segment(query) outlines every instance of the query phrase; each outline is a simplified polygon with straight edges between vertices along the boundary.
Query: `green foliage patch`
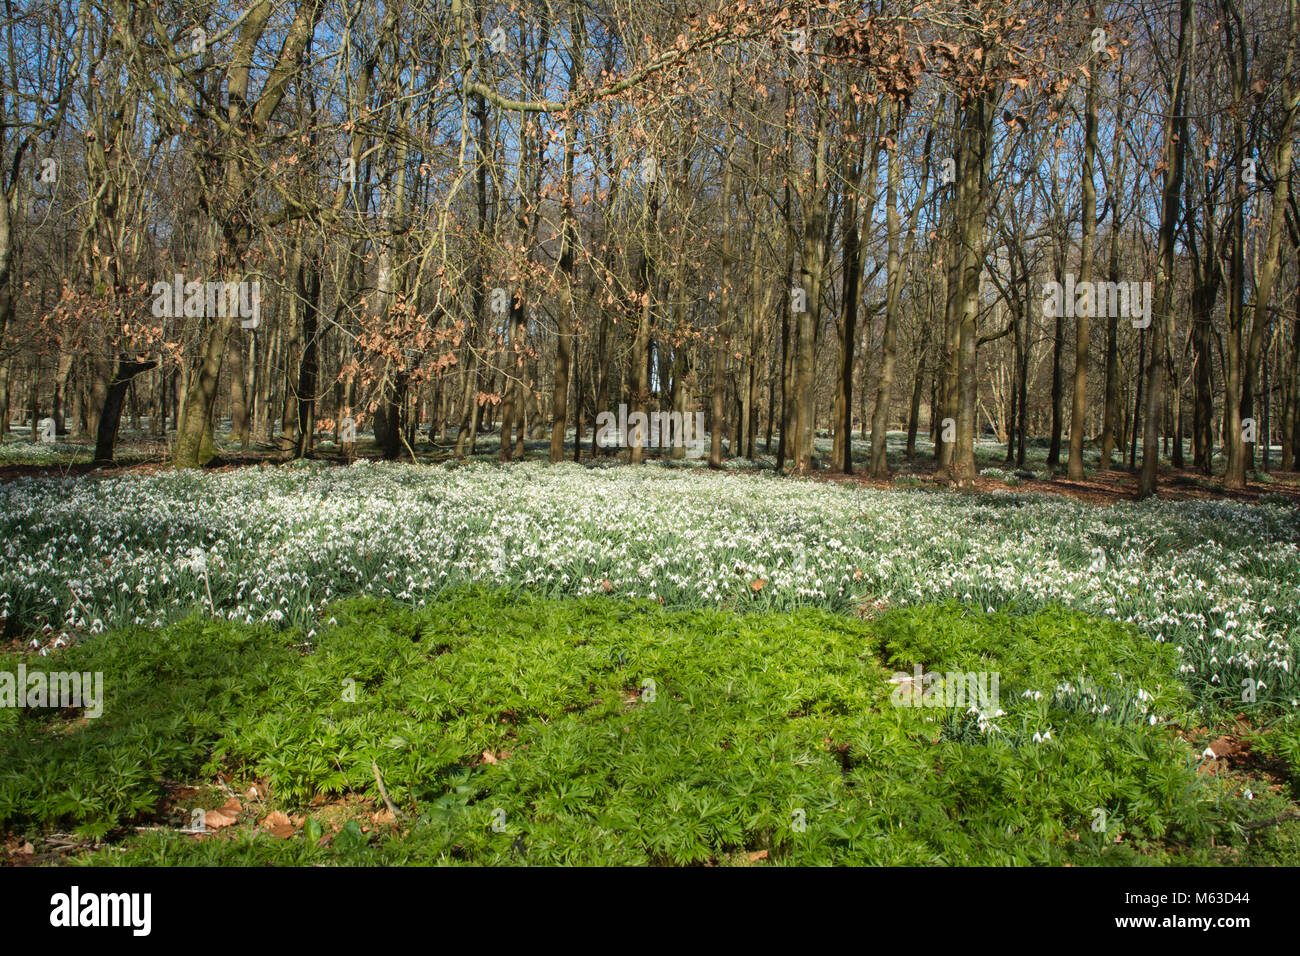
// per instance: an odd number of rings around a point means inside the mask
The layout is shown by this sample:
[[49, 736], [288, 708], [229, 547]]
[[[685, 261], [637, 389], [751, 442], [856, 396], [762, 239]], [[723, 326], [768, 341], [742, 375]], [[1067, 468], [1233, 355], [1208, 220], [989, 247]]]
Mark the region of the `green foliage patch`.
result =
[[[1053, 608], [1031, 614], [989, 613], [958, 604], [900, 609], [866, 621], [809, 609], [786, 614], [681, 611], [605, 598], [549, 599], [522, 592], [472, 589], [419, 609], [362, 598], [330, 606], [317, 635], [192, 620], [160, 631], [127, 630], [26, 664], [105, 672], [104, 716], [89, 722], [58, 712], [4, 712], [0, 720], [0, 826], [33, 834], [68, 825], [125, 840], [82, 859], [93, 863], [587, 863], [989, 864], [1208, 861], [1234, 838], [1229, 822], [1243, 815], [1221, 779], [1197, 772], [1199, 754], [1172, 730], [1187, 705], [1172, 650], [1120, 625]], [[217, 774], [268, 781], [275, 805], [311, 820], [290, 840], [241, 830], [235, 838], [126, 830], [127, 825], [155, 821], [167, 782], [211, 779]], [[916, 664], [928, 672], [998, 672], [999, 700], [989, 706], [905, 706], [895, 671], [911, 674]], [[383, 832], [350, 824], [320, 846], [319, 805], [361, 798], [382, 809], [378, 779], [401, 814], [399, 825]]]

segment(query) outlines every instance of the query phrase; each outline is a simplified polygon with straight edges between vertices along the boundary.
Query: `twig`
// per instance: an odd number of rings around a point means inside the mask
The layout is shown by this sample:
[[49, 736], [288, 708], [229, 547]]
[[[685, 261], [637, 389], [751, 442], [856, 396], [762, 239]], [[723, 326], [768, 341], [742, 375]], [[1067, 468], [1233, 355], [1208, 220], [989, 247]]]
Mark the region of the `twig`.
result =
[[376, 762], [372, 760], [372, 770], [381, 796], [387, 808], [394, 818], [399, 819], [405, 816], [394, 806], [387, 793], [379, 769]]
[[1296, 820], [1300, 820], [1300, 811], [1288, 811], [1288, 812], [1269, 819], [1244, 823], [1242, 825], [1243, 830], [1250, 831], [1278, 825], [1282, 823]]
[[88, 620], [91, 616], [91, 612], [89, 610], [81, 600], [72, 586], [70, 581], [67, 586], [71, 594], [76, 602], [87, 616]]

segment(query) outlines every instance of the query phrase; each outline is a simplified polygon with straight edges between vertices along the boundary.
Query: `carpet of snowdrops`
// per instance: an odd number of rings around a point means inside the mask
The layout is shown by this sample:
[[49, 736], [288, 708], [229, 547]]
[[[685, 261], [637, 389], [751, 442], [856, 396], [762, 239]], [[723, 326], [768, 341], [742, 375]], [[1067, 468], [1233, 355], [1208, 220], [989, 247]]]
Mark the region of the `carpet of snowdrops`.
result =
[[1300, 643], [1300, 512], [1288, 505], [1158, 501], [1104, 507], [1015, 491], [986, 494], [888, 490], [668, 465], [587, 467], [526, 462], [504, 467], [481, 463], [430, 467], [360, 462], [348, 467], [315, 465], [96, 477], [23, 479], [0, 485], [0, 616], [7, 634], [41, 647], [131, 624], [154, 628], [196, 612], [301, 628], [310, 635], [333, 599], [364, 592], [418, 605], [446, 589], [475, 583], [524, 587], [547, 594], [596, 594], [653, 599], [667, 605], [778, 609], [810, 604], [848, 613], [870, 613], [873, 608], [948, 600], [1028, 610], [1055, 603], [1125, 621], [1180, 649], [1184, 679], [1203, 701], [1238, 699], [1247, 680], [1259, 704], [1290, 711], [1300, 705], [1296, 650]]

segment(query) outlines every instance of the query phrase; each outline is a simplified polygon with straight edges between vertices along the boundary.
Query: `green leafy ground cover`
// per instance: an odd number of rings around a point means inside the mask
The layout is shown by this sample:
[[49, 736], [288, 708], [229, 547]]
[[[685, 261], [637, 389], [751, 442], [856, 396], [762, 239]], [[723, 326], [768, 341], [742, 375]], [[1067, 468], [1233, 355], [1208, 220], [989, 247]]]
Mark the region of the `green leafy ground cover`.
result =
[[[1300, 754], [1293, 717], [1254, 730], [1259, 773], [1242, 762], [1228, 775], [1202, 755], [1210, 737], [1179, 674], [1176, 650], [1125, 625], [1051, 607], [1015, 616], [955, 603], [902, 608], [861, 619], [820, 610], [745, 614], [719, 609], [674, 610], [613, 597], [549, 598], [518, 590], [470, 588], [415, 609], [389, 601], [350, 599], [322, 611], [314, 633], [193, 617], [161, 629], [117, 631], [23, 662], [30, 668], [104, 672], [106, 705], [95, 721], [64, 711], [0, 710], [0, 828], [34, 860], [103, 864], [983, 864], [1300, 862], [1300, 823], [1262, 823], [1294, 812]], [[998, 672], [997, 708], [895, 706], [894, 674], [917, 665], [927, 671]], [[196, 808], [228, 807], [231, 793], [241, 797], [234, 825], [200, 835], [186, 833]]]

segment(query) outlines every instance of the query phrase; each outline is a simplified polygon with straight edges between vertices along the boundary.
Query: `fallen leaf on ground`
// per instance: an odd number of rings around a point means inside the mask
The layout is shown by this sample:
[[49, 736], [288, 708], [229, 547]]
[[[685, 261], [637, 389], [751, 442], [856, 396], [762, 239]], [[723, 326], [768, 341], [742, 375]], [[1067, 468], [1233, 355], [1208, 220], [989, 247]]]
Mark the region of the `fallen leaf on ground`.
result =
[[287, 815], [280, 811], [274, 811], [260, 821], [260, 825], [273, 836], [279, 839], [286, 839], [294, 835], [297, 828]]
[[233, 813], [228, 813], [221, 809], [216, 810], [210, 810], [205, 813], [203, 817], [203, 824], [205, 828], [210, 830], [219, 829], [233, 825], [237, 822], [237, 815]]
[[1209, 745], [1209, 749], [1212, 750], [1216, 758], [1221, 758], [1227, 756], [1231, 756], [1241, 752], [1244, 748], [1240, 741], [1224, 736], [1213, 742]]

